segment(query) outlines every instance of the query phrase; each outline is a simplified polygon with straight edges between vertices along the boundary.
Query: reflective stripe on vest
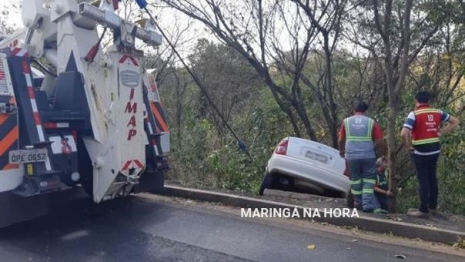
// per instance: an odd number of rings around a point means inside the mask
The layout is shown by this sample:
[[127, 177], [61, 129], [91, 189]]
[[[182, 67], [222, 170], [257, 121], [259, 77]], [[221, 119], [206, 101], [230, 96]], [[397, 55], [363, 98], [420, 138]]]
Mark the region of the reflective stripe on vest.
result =
[[372, 138], [373, 128], [374, 124], [374, 120], [364, 115], [354, 115], [356, 116], [349, 117], [344, 120], [344, 127], [346, 132], [345, 155], [346, 159], [364, 159], [375, 158], [374, 145]]
[[424, 113], [440, 113], [440, 111], [436, 109], [430, 108], [427, 108], [423, 109], [419, 109], [414, 111], [415, 116], [416, 115]]
[[[440, 140], [438, 136], [437, 135], [434, 137], [419, 139], [412, 139], [412, 145], [422, 145], [427, 144], [440, 142]], [[414, 121], [417, 121], [417, 117], [418, 115], [431, 113], [436, 114], [440, 113], [440, 110], [439, 110], [432, 108], [425, 108], [423, 109], [419, 109], [415, 111], [414, 112], [416, 120]], [[420, 130], [420, 132], [423, 132], [423, 130]], [[429, 120], [432, 121], [434, 120]]]
[[440, 142], [440, 139], [438, 138], [430, 138], [432, 139], [427, 139], [413, 140], [412, 143], [414, 145], [420, 145], [432, 143]]
[[349, 141], [372, 141], [372, 133], [374, 121], [372, 119], [368, 118], [368, 121], [367, 130], [365, 130], [365, 134], [363, 135], [353, 135], [351, 131], [349, 119], [351, 118], [346, 118], [344, 121], [345, 126], [346, 130], [346, 140]]

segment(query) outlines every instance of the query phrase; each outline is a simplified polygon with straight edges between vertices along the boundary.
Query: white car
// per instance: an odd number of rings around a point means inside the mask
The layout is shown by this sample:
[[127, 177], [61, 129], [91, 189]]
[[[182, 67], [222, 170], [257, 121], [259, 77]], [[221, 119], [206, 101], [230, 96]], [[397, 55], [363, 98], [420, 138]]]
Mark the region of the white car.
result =
[[259, 194], [263, 195], [265, 188], [313, 194], [331, 197], [346, 198], [350, 198], [350, 181], [348, 177], [345, 173], [346, 165], [345, 159], [340, 156], [338, 150], [323, 144], [301, 138], [293, 137], [286, 137], [277, 146], [267, 164], [265, 176], [262, 183]]

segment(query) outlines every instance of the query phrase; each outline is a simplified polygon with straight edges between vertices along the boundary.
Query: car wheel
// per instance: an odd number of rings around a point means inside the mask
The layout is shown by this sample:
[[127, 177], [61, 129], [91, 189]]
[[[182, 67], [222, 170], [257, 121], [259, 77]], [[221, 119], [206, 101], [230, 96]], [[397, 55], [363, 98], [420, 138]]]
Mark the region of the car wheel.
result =
[[354, 198], [353, 194], [349, 191], [348, 195], [347, 196], [347, 206], [350, 208], [354, 208], [355, 206], [354, 202]]
[[261, 197], [263, 194], [265, 189], [270, 187], [272, 178], [270, 174], [268, 173], [266, 173], [264, 178], [263, 179], [260, 187], [259, 194]]

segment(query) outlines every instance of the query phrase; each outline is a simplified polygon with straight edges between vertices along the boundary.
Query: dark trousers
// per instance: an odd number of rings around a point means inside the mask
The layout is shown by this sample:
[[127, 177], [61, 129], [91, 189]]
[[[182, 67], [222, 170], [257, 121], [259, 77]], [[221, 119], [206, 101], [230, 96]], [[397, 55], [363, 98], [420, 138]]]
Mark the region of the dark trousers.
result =
[[418, 183], [419, 181], [419, 191], [421, 204], [420, 209], [421, 212], [428, 213], [430, 209], [437, 209], [438, 193], [437, 170], [437, 166], [439, 155], [439, 153], [432, 155], [421, 155], [413, 154], [413, 160], [416, 168]]
[[375, 192], [375, 196], [377, 199], [381, 209], [386, 210], [388, 210], [388, 199], [387, 195], [382, 194]]
[[356, 207], [359, 207], [366, 211], [375, 210], [374, 188], [376, 181], [376, 166], [375, 168], [376, 158], [371, 159], [348, 159], [347, 162], [350, 172], [351, 187], [351, 191], [354, 197]]

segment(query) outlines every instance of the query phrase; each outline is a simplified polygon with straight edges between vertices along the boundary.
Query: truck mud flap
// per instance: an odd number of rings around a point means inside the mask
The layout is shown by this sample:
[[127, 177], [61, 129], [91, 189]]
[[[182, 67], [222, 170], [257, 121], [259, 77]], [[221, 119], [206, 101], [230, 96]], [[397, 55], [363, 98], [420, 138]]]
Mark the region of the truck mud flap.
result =
[[134, 188], [133, 193], [144, 193], [142, 192], [151, 193], [162, 193], [164, 189], [164, 173], [163, 171], [160, 171], [156, 172], [144, 172], [141, 176], [139, 180], [139, 182]]
[[75, 187], [70, 190], [64, 191], [60, 191], [47, 194], [37, 195], [29, 197], [25, 197], [9, 192], [0, 193], [0, 229], [18, 224], [24, 222], [50, 215], [55, 211], [62, 212], [64, 206], [68, 206], [81, 203], [81, 204], [88, 205], [93, 204], [92, 198], [80, 187]]
[[0, 228], [6, 227], [26, 221], [43, 216], [47, 214], [49, 210], [48, 198], [44, 195], [40, 195], [33, 197], [22, 197], [9, 192], [0, 193]]

